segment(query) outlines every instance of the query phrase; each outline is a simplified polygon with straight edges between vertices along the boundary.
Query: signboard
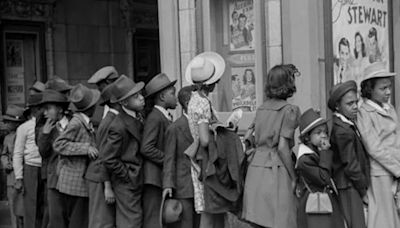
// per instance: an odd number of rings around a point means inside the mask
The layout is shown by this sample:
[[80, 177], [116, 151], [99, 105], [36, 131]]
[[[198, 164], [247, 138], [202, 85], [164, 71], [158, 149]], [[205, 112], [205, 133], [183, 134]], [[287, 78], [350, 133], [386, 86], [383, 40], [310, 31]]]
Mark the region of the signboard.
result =
[[23, 105], [25, 104], [24, 77], [23, 54], [23, 40], [17, 40], [7, 39], [6, 42], [6, 67], [5, 71], [6, 75], [6, 84], [7, 104], [18, 104]]

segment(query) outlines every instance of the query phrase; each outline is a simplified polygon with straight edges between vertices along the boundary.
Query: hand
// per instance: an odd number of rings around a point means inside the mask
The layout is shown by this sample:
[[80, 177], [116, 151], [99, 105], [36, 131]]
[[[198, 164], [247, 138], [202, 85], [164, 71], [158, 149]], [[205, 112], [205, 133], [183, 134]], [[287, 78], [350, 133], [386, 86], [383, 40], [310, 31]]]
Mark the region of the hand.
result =
[[115, 203], [115, 195], [111, 187], [105, 187], [104, 190], [105, 200], [107, 204], [111, 204]]
[[328, 140], [329, 139], [325, 139], [325, 138], [321, 140], [320, 149], [323, 150], [328, 150], [330, 147], [331, 146]]
[[22, 192], [24, 191], [23, 180], [24, 179], [17, 179], [15, 183], [14, 188], [15, 188], [17, 192]]
[[171, 198], [172, 196], [172, 188], [165, 188], [163, 191], [162, 195], [164, 199], [167, 195]]
[[48, 117], [44, 125], [42, 130], [44, 134], [49, 134], [56, 125], [56, 121], [53, 120], [49, 118]]
[[93, 160], [95, 160], [98, 156], [98, 151], [95, 147], [91, 146], [90, 145], [88, 152], [88, 156]]

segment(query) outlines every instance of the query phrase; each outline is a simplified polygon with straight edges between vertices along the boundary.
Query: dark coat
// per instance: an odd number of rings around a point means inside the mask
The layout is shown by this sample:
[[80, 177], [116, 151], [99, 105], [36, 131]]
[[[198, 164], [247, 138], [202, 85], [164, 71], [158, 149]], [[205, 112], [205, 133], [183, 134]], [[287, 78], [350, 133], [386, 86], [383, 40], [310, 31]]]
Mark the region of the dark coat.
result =
[[194, 194], [192, 179], [191, 174], [191, 164], [190, 159], [183, 152], [192, 144], [193, 140], [189, 128], [188, 119], [183, 115], [168, 127], [165, 136], [165, 152], [163, 172], [163, 188], [172, 188], [174, 191], [174, 198], [193, 198]]
[[141, 147], [141, 153], [143, 157], [144, 161], [143, 169], [144, 175], [144, 184], [149, 184], [157, 186], [161, 188], [162, 186], [162, 169], [164, 157], [164, 134], [167, 128], [171, 123], [157, 108], [153, 108], [152, 112], [147, 116], [144, 127], [142, 144]]
[[[344, 223], [337, 197], [333, 190], [330, 180], [331, 176], [332, 158], [332, 150], [328, 150], [320, 153], [320, 155], [316, 154], [306, 154], [299, 157], [296, 169], [299, 175], [299, 185], [298, 187], [300, 196], [297, 219], [298, 219], [298, 228], [311, 228], [315, 227], [322, 228], [344, 228]], [[310, 215], [305, 212], [306, 203], [309, 193], [305, 186], [304, 181], [306, 182], [312, 191], [323, 191], [326, 186], [330, 186], [328, 192], [330, 197], [334, 213], [326, 215]]]
[[100, 182], [109, 181], [110, 179], [109, 175], [106, 168], [104, 166], [102, 162], [102, 158], [103, 159], [105, 155], [100, 152], [104, 152], [105, 151], [101, 149], [105, 142], [107, 138], [107, 135], [110, 125], [116, 116], [116, 114], [110, 111], [106, 114], [105, 118], [101, 121], [96, 133], [96, 144], [99, 151], [99, 155], [97, 159], [95, 160], [91, 160], [85, 175], [85, 178], [91, 181], [96, 182]]
[[110, 125], [109, 128], [106, 141], [100, 149], [100, 153], [104, 155], [103, 163], [110, 174], [111, 180], [116, 179], [126, 183], [131, 183], [136, 187], [142, 186], [142, 173], [141, 169], [142, 165], [142, 158], [139, 153], [140, 144], [142, 137], [142, 133], [143, 125], [139, 120], [130, 116], [122, 110], [114, 119]]

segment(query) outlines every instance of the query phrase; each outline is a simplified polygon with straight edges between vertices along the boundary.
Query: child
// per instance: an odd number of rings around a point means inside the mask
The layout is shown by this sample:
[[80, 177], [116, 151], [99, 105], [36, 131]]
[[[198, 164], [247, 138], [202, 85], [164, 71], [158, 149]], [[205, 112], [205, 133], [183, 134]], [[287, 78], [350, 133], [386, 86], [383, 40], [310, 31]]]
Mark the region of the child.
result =
[[[309, 109], [300, 116], [300, 138], [301, 142], [297, 156], [296, 170], [299, 176], [299, 188], [298, 195], [300, 198], [300, 204], [298, 210], [298, 228], [311, 228], [315, 227], [322, 228], [344, 228], [344, 221], [341, 214], [337, 200], [337, 194], [335, 186], [331, 180], [332, 152], [329, 143], [327, 121], [321, 118], [313, 109]], [[306, 212], [306, 205], [310, 192], [327, 192], [333, 209], [331, 213], [325, 214], [312, 214]]]
[[116, 202], [116, 227], [133, 228], [142, 227], [142, 206], [141, 208], [143, 178], [141, 169], [142, 165], [142, 159], [139, 153], [140, 144], [142, 137], [143, 124], [139, 116], [139, 112], [143, 110], [145, 104], [143, 96], [140, 93], [144, 86], [144, 82], [135, 83], [127, 77], [122, 75], [114, 82], [113, 95], [111, 99], [111, 103], [119, 103], [122, 107], [120, 112], [114, 119], [110, 125], [107, 134], [107, 138], [100, 148], [103, 158], [101, 159], [110, 175], [111, 184], [114, 191]]
[[84, 179], [84, 175], [90, 158], [95, 159], [98, 154], [95, 143], [94, 130], [89, 118], [93, 115], [97, 103], [100, 97], [100, 92], [97, 90], [90, 89], [81, 84], [77, 84], [71, 91], [70, 99], [72, 111], [76, 111], [65, 129], [53, 143], [53, 149], [60, 155], [57, 170], [59, 174], [57, 185], [57, 189], [60, 193], [61, 203], [60, 205], [64, 213], [65, 218], [68, 223], [67, 227], [88, 227], [88, 193], [87, 184]]
[[332, 145], [333, 157], [333, 177], [337, 185], [339, 193], [339, 199], [342, 206], [343, 213], [350, 228], [366, 228], [363, 207], [363, 198], [366, 194], [369, 183], [370, 176], [369, 161], [367, 153], [361, 139], [361, 136], [354, 122], [356, 120], [358, 109], [357, 86], [355, 81], [348, 81], [335, 85], [331, 91], [328, 106], [333, 112], [333, 123], [330, 140]]
[[57, 173], [57, 167], [59, 160], [59, 156], [53, 149], [52, 145], [56, 138], [65, 130], [69, 120], [65, 114], [65, 110], [67, 110], [69, 103], [67, 97], [63, 94], [54, 90], [46, 89], [43, 93], [43, 97], [41, 103], [43, 107], [43, 117], [45, 121], [44, 125], [37, 130], [37, 143], [39, 150], [39, 152], [42, 157], [43, 164], [46, 164], [44, 172], [44, 179], [47, 179], [47, 191], [48, 213], [49, 218], [48, 227], [51, 228], [66, 227], [67, 223], [64, 218], [60, 198], [60, 194], [57, 189], [58, 176]]
[[23, 108], [15, 105], [9, 105], [4, 116], [3, 114], [3, 121], [8, 128], [9, 132], [5, 137], [3, 143], [3, 149], [1, 155], [1, 163], [7, 174], [7, 197], [9, 202], [9, 206], [11, 218], [11, 222], [12, 228], [22, 228], [23, 224], [23, 216], [17, 214], [23, 214], [16, 211], [16, 203], [22, 204], [22, 202], [16, 202], [17, 198], [17, 193], [14, 187], [15, 181], [15, 176], [13, 170], [13, 162], [12, 162], [14, 150], [14, 145], [16, 134], [16, 129], [24, 120], [23, 114], [24, 110]]
[[144, 173], [143, 211], [144, 215], [143, 228], [156, 228], [160, 227], [159, 220], [159, 210], [161, 206], [162, 194], [162, 168], [164, 157], [164, 143], [165, 141], [164, 134], [168, 126], [172, 121], [172, 115], [166, 110], [171, 109], [175, 109], [177, 102], [174, 85], [176, 81], [170, 81], [166, 74], [160, 73], [153, 78], [145, 87], [146, 97], [153, 100], [155, 105], [146, 119], [144, 127], [142, 144], [141, 145], [141, 153], [144, 159], [143, 169]]
[[199, 216], [194, 209], [194, 194], [193, 185], [191, 177], [191, 163], [189, 158], [183, 152], [193, 143], [193, 139], [191, 135], [187, 115], [187, 109], [193, 88], [190, 86], [186, 86], [181, 89], [178, 94], [178, 98], [183, 110], [183, 115], [168, 127], [165, 134], [165, 145], [164, 149], [165, 153], [163, 172], [163, 197], [167, 195], [176, 199], [179, 199], [183, 207], [182, 217], [180, 221], [173, 224], [173, 227], [180, 228], [196, 228], [199, 224]]

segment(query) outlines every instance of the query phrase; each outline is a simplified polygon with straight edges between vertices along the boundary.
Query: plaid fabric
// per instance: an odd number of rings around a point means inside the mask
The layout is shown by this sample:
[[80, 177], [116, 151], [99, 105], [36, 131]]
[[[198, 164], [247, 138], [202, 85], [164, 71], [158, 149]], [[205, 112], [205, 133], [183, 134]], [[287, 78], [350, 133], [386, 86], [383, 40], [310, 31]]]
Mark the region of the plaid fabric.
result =
[[53, 144], [53, 150], [60, 154], [60, 159], [57, 170], [59, 176], [57, 184], [57, 189], [61, 192], [70, 195], [84, 197], [88, 197], [88, 191], [85, 179], [83, 178], [89, 161], [88, 154], [89, 147], [95, 147], [95, 138], [93, 128], [84, 119], [81, 113], [76, 113], [67, 126], [66, 130], [57, 138]]

